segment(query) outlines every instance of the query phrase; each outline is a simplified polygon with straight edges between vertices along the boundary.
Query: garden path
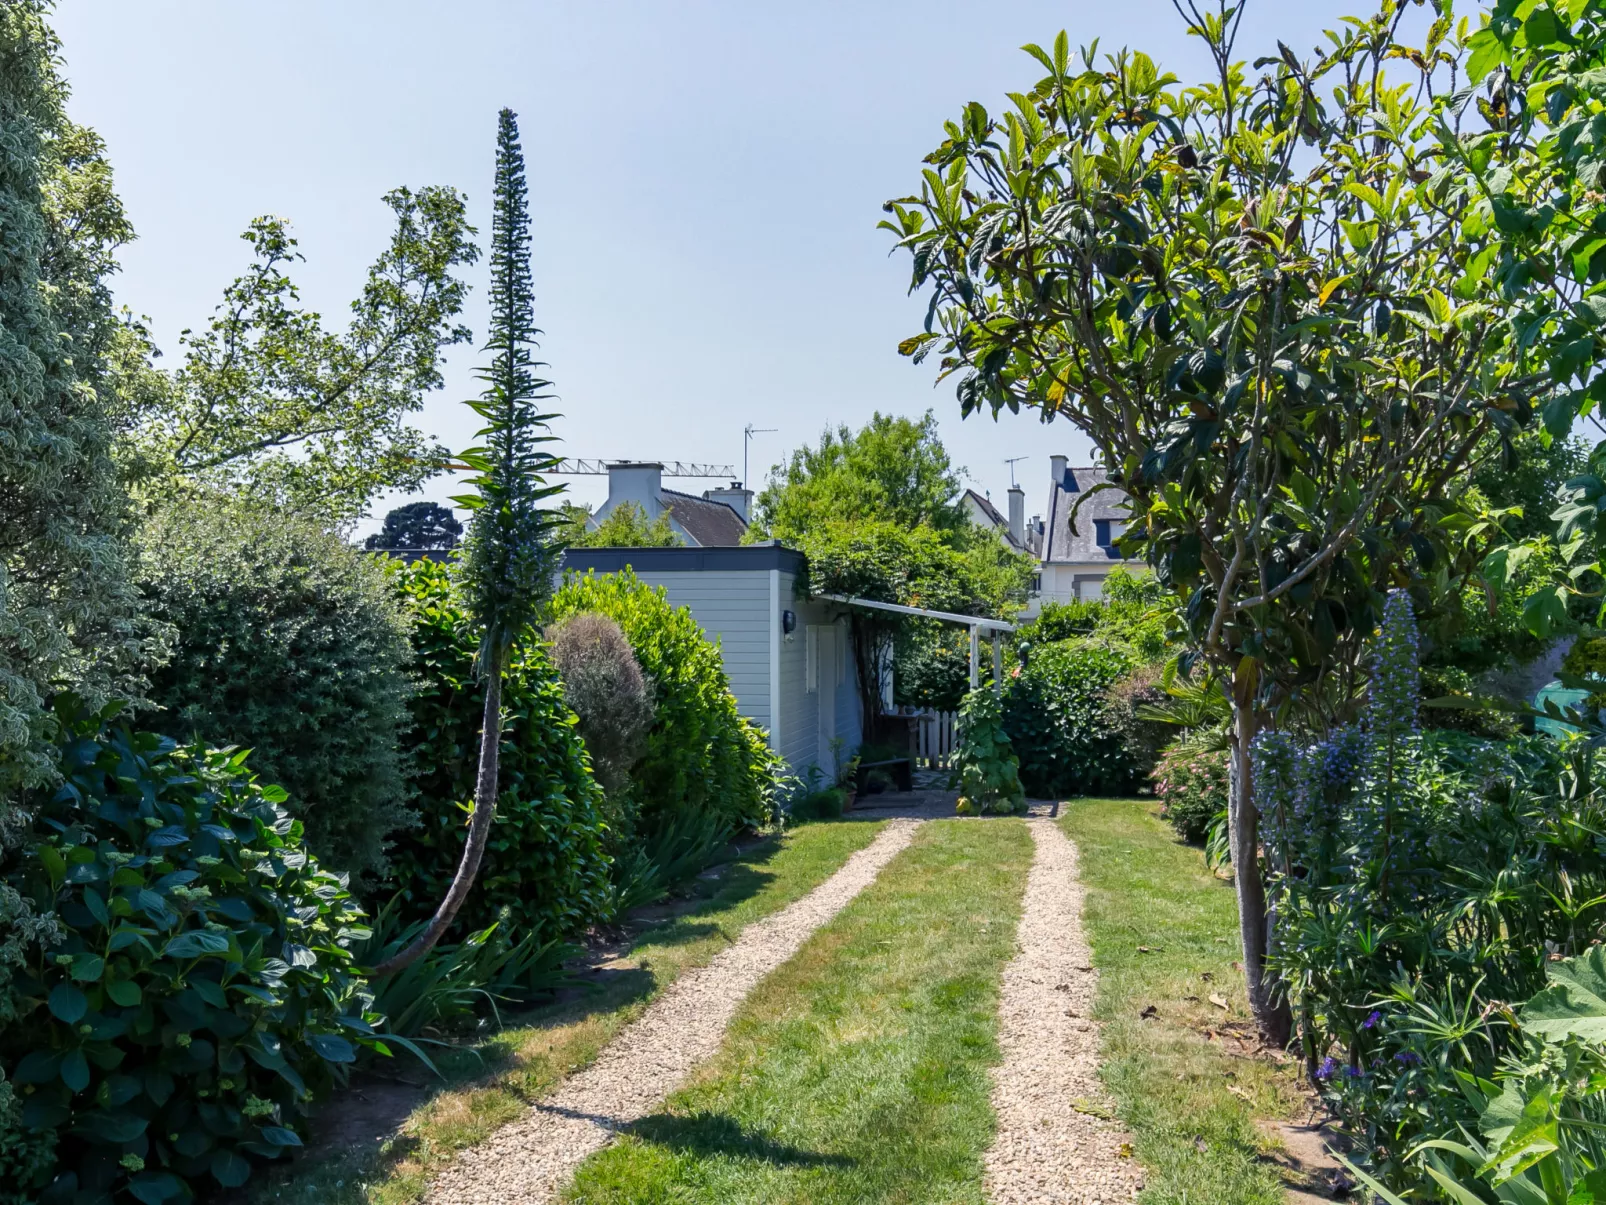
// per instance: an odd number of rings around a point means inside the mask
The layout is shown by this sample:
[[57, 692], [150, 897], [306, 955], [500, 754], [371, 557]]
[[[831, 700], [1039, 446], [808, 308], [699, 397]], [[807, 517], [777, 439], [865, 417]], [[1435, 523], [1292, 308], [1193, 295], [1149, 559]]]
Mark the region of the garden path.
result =
[[426, 1197], [430, 1205], [532, 1205], [553, 1200], [582, 1161], [608, 1144], [619, 1130], [649, 1115], [662, 1100], [680, 1086], [695, 1067], [718, 1050], [728, 1024], [745, 997], [767, 975], [791, 958], [815, 930], [830, 920], [874, 880], [885, 865], [911, 842], [920, 819], [894, 819], [868, 846], [853, 855], [828, 881], [780, 912], [746, 928], [735, 943], [702, 968], [685, 974], [605, 1049], [594, 1064], [570, 1077], [548, 1098], [534, 1105], [524, 1118], [498, 1131], [489, 1141], [464, 1153], [435, 1181]]
[[996, 1138], [986, 1157], [986, 1181], [992, 1205], [1114, 1205], [1134, 1199], [1143, 1181], [1125, 1134], [1114, 1121], [1099, 1076], [1099, 1027], [1092, 1017], [1098, 977], [1082, 927], [1083, 889], [1079, 880], [1077, 848], [1058, 826], [1035, 809], [1029, 824], [1036, 850], [1027, 884], [1017, 936], [1018, 954], [1004, 971], [998, 1020], [1003, 1062], [995, 1069], [992, 1099], [997, 1121]]

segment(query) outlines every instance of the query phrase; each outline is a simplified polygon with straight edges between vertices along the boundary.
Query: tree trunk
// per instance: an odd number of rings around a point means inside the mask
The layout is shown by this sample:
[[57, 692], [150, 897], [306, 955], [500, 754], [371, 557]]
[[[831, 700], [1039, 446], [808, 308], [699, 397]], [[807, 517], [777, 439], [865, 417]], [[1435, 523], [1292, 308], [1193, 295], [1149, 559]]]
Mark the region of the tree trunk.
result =
[[1260, 723], [1252, 705], [1235, 691], [1229, 784], [1229, 833], [1239, 914], [1245, 978], [1250, 1007], [1265, 1043], [1278, 1048], [1286, 1047], [1292, 1033], [1292, 1016], [1286, 999], [1266, 972], [1266, 959], [1270, 944], [1272, 921], [1268, 908], [1250, 761], [1250, 751]]
[[473, 810], [467, 839], [460, 863], [448, 890], [430, 921], [413, 942], [370, 972], [375, 979], [401, 970], [429, 952], [449, 928], [474, 885], [488, 840], [498, 794], [503, 654], [498, 651], [490, 654], [485, 691], [480, 752]]

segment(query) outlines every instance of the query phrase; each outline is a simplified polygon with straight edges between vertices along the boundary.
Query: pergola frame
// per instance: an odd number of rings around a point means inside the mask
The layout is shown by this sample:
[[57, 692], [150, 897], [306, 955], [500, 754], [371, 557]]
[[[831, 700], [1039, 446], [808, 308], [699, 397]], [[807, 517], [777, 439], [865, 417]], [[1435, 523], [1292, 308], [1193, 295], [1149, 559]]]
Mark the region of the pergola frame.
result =
[[847, 605], [958, 624], [969, 628], [969, 684], [972, 691], [979, 686], [980, 649], [980, 635], [983, 630], [989, 631], [993, 664], [995, 692], [1000, 692], [1002, 671], [999, 635], [1016, 631], [1016, 625], [1005, 621], [832, 594], [822, 594], [818, 598]]

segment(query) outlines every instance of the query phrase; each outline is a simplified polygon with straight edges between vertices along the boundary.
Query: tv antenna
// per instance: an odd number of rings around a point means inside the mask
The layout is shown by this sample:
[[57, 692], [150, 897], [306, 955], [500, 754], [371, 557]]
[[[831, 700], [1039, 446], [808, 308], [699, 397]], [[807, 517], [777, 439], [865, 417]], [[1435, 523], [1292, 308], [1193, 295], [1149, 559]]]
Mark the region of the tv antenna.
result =
[[761, 433], [775, 433], [779, 429], [758, 429], [750, 423], [744, 428], [744, 451], [742, 485], [744, 489], [748, 488], [748, 451], [750, 442], [753, 435]]
[[1013, 458], [1006, 458], [1005, 463], [1009, 465], [1011, 474], [1011, 488], [1016, 488], [1015, 471], [1015, 464], [1020, 461], [1032, 458], [1029, 456], [1020, 456]]

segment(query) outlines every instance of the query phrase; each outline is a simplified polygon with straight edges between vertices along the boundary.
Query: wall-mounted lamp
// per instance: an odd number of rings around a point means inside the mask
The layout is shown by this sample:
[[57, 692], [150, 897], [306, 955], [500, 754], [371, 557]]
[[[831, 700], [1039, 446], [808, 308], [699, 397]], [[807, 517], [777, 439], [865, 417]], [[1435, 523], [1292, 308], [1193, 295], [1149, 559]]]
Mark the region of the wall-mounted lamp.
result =
[[791, 610], [783, 610], [781, 614], [781, 621], [783, 633], [789, 636], [796, 631], [797, 624], [797, 620], [795, 612]]

